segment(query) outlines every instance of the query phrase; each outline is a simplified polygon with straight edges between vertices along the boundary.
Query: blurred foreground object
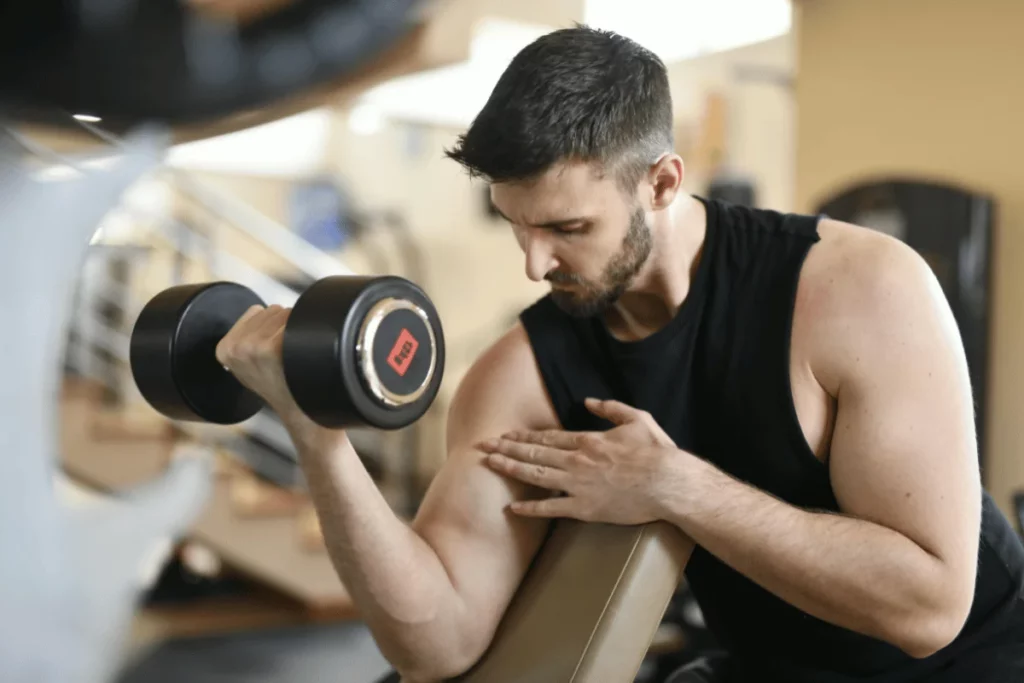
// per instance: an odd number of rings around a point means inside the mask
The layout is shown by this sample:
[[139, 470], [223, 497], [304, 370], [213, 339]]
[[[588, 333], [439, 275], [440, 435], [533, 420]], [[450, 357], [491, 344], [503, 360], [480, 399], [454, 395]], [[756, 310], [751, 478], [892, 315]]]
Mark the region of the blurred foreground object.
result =
[[54, 182], [40, 181], [0, 136], [0, 232], [3, 236], [0, 299], [8, 331], [0, 361], [4, 381], [0, 390], [0, 421], [5, 469], [0, 485], [0, 657], [3, 680], [66, 683], [92, 683], [108, 680], [116, 669], [140, 588], [139, 570], [147, 556], [168, 537], [178, 537], [200, 510], [210, 490], [212, 465], [210, 457], [177, 457], [161, 476], [112, 500], [79, 506], [55, 496], [54, 478], [58, 465], [58, 389], [61, 377], [61, 356], [74, 281], [97, 224], [129, 186], [159, 163], [166, 145], [162, 135], [142, 134], [126, 140], [120, 158], [106, 170], [80, 170], [78, 177]]
[[243, 111], [266, 107], [300, 92], [339, 82], [380, 55], [416, 27], [423, 0], [187, 0], [80, 0], [70, 3], [59, 0], [13, 0], [0, 7], [0, 108], [10, 118], [25, 122], [67, 127], [70, 114], [86, 121], [102, 120], [105, 129], [121, 133], [145, 121], [174, 126], [209, 124]]

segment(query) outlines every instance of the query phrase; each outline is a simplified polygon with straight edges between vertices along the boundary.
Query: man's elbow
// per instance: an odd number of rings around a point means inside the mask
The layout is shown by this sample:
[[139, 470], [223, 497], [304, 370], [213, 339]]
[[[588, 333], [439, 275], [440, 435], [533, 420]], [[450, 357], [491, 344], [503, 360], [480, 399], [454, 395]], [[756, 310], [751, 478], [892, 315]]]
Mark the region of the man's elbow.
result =
[[457, 647], [447, 648], [443, 651], [434, 651], [429, 658], [420, 658], [400, 663], [394, 663], [396, 671], [400, 674], [402, 683], [435, 683], [455, 678], [469, 671], [478, 661], [482, 656], [487, 647], [487, 643], [466, 641]]
[[478, 657], [459, 655], [446, 655], [437, 658], [430, 662], [421, 662], [395, 667], [400, 676], [402, 683], [437, 683], [455, 678], [469, 671], [476, 662]]
[[943, 608], [929, 611], [918, 616], [902, 628], [895, 644], [908, 655], [916, 659], [923, 659], [938, 653], [954, 642], [961, 632], [967, 620], [971, 605], [971, 601], [959, 601], [959, 604], [947, 603]]

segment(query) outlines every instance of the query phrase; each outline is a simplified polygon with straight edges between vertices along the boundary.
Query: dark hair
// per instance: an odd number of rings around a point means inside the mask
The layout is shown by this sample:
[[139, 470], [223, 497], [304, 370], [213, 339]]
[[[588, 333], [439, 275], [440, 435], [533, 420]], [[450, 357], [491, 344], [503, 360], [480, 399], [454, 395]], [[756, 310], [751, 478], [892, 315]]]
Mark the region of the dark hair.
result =
[[579, 25], [542, 36], [519, 52], [500, 78], [484, 107], [454, 148], [445, 153], [466, 168], [471, 175], [493, 182], [525, 180], [538, 176], [560, 160], [599, 162], [603, 172], [614, 172], [621, 187], [631, 195], [642, 176], [657, 157], [673, 148], [672, 104], [666, 67], [658, 56], [624, 36]]

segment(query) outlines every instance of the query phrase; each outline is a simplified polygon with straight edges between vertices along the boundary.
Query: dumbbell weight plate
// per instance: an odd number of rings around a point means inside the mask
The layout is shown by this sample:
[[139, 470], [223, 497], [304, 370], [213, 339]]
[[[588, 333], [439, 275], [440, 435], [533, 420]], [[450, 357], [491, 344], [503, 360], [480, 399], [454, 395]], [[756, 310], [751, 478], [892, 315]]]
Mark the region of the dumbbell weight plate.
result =
[[323, 426], [338, 428], [369, 425], [381, 429], [400, 429], [424, 415], [436, 396], [445, 366], [443, 334], [438, 314], [426, 294], [412, 282], [395, 276], [371, 277], [338, 276], [325, 278], [313, 284], [297, 301], [289, 318], [283, 339], [283, 360], [286, 379], [296, 403], [312, 419]]
[[144, 398], [158, 411], [173, 419], [235, 425], [254, 416], [265, 405], [260, 397], [243, 386], [217, 362], [215, 352], [217, 344], [251, 305], [265, 305], [256, 294], [244, 286], [228, 282], [216, 282], [172, 287], [155, 296], [143, 309], [133, 329], [130, 345], [130, 362], [135, 382]]

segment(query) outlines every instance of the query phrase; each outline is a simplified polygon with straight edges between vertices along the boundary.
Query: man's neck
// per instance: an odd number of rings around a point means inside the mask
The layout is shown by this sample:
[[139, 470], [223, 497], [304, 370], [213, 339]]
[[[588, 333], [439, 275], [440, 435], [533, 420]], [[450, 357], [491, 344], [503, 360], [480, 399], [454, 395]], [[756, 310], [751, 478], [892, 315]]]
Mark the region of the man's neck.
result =
[[702, 254], [706, 231], [706, 211], [702, 202], [688, 195], [682, 195], [667, 210], [654, 215], [652, 233], [654, 243], [650, 257], [631, 287], [606, 314], [607, 325], [615, 336], [624, 340], [642, 339], [664, 326], [676, 315], [689, 293], [693, 277]]

